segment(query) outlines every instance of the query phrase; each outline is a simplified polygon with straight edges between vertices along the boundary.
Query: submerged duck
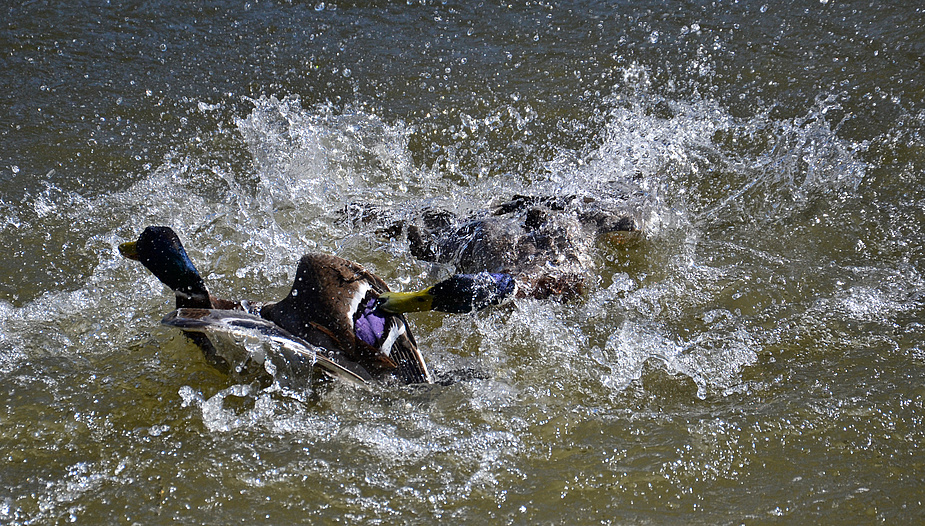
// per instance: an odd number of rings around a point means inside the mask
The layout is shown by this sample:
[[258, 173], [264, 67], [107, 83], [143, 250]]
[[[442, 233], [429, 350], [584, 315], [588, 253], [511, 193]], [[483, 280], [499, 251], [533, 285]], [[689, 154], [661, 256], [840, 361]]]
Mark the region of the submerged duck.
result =
[[625, 244], [639, 237], [642, 229], [638, 203], [627, 195], [617, 195], [605, 200], [574, 196], [546, 197], [515, 195], [510, 199], [475, 215], [460, 217], [450, 211], [428, 208], [407, 217], [395, 218], [390, 212], [361, 205], [349, 206], [344, 212], [357, 223], [377, 223], [383, 226], [378, 232], [393, 238], [406, 235], [411, 255], [420, 260], [452, 266], [456, 272], [467, 273], [486, 272], [513, 276], [519, 285], [518, 297], [570, 299], [582, 295], [585, 281], [592, 267], [594, 245], [601, 239], [612, 245]]
[[[145, 229], [136, 241], [121, 244], [118, 249], [124, 257], [139, 261], [175, 293], [177, 310], [167, 316], [163, 323], [181, 328], [203, 350], [207, 358], [222, 369], [228, 370], [232, 367], [207, 337], [208, 333], [222, 332], [238, 336], [244, 335], [277, 343], [283, 355], [272, 357], [272, 367], [296, 377], [309, 374], [312, 366], [321, 368], [327, 375], [362, 384], [375, 380], [408, 384], [434, 382], [406, 321], [402, 313], [420, 309], [421, 302], [389, 297], [389, 288], [384, 281], [355, 262], [331, 255], [307, 254], [301, 258], [291, 292], [282, 301], [262, 303], [221, 299], [211, 295], [175, 232], [170, 227], [152, 226]], [[447, 312], [465, 312], [500, 303], [513, 294], [513, 280], [499, 274], [493, 287], [482, 278], [457, 276], [411, 296], [431, 298], [428, 309], [441, 309]]]

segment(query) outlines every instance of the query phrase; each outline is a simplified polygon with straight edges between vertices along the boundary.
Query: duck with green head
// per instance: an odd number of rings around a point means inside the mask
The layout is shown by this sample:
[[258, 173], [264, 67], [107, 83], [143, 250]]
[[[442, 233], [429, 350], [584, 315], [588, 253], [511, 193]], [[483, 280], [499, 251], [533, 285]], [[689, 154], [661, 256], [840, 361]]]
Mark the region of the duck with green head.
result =
[[510, 274], [481, 272], [476, 274], [458, 274], [420, 291], [404, 292], [383, 292], [377, 301], [378, 310], [389, 313], [402, 313], [434, 310], [449, 313], [466, 313], [481, 310], [490, 306], [500, 305], [516, 295], [517, 283]]
[[119, 249], [123, 256], [140, 262], [175, 293], [177, 310], [165, 319], [165, 323], [185, 329], [208, 356], [215, 353], [213, 347], [200, 333], [206, 330], [254, 330], [290, 348], [305, 344], [322, 349], [320, 366], [331, 376], [347, 377], [356, 382], [394, 379], [402, 383], [431, 383], [433, 379], [418, 348], [403, 312], [425, 310], [421, 301], [407, 298], [426, 297], [427, 308], [452, 312], [463, 312], [498, 303], [513, 292], [513, 283], [498, 275], [495, 294], [490, 293], [489, 277], [456, 277], [417, 293], [406, 293], [395, 298], [384, 281], [358, 264], [336, 256], [320, 254], [307, 254], [301, 258], [290, 293], [279, 302], [260, 303], [220, 299], [211, 295], [175, 232], [170, 227], [152, 226], [145, 229], [136, 241], [122, 244]]

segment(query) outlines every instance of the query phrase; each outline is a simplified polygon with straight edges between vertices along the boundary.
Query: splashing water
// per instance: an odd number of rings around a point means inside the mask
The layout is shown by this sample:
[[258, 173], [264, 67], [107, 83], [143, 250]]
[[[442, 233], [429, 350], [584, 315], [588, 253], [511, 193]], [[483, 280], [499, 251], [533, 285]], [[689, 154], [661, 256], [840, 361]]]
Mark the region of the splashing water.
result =
[[[410, 145], [417, 129], [358, 109], [339, 110], [328, 104], [303, 107], [298, 97], [248, 99], [254, 107], [227, 134], [253, 157], [248, 170], [234, 171], [177, 153], [130, 187], [88, 198], [50, 186], [21, 205], [1, 202], [0, 236], [50, 240], [43, 266], [78, 247], [75, 277], [51, 291], [22, 290], [0, 305], [0, 372], [33, 382], [45, 373], [29, 365], [53, 354], [93, 392], [123, 385], [126, 401], [143, 391], [160, 401], [136, 416], [98, 412], [84, 418], [84, 433], [110, 440], [130, 423], [131, 459], [122, 464], [120, 451], [100, 444], [93, 461], [65, 458], [66, 473], [44, 477], [55, 481], [36, 491], [45, 517], [80, 509], [80, 496], [129, 482], [147, 467], [163, 467], [157, 449], [179, 462], [167, 486], [143, 480], [168, 500], [180, 483], [227, 487], [213, 496], [215, 506], [253, 488], [275, 488], [292, 509], [309, 500], [323, 504], [308, 516], [324, 517], [324, 506], [349, 506], [346, 519], [361, 521], [391, 516], [395, 508], [416, 507], [452, 520], [465, 518], [466, 503], [519, 501], [507, 488], [525, 484], [569, 455], [547, 445], [587, 427], [600, 436], [646, 416], [624, 417], [619, 407], [679, 391], [684, 404], [697, 404], [769, 388], [747, 371], [790, 338], [807, 337], [825, 316], [839, 323], [878, 323], [914, 309], [922, 279], [916, 272], [890, 273], [892, 285], [878, 283], [885, 270], [871, 268], [866, 282], [826, 287], [804, 300], [793, 291], [826, 269], [806, 264], [801, 243], [781, 233], [796, 221], [805, 235], [826, 212], [843, 219], [867, 171], [862, 155], [868, 145], [842, 140], [827, 116], [838, 101], [821, 97], [805, 116], [776, 121], [769, 111], [750, 118], [735, 118], [710, 99], [674, 100], [648, 92], [646, 69], [632, 66], [607, 101], [606, 121], [598, 144], [580, 152], [562, 149], [529, 174], [459, 176], [416, 164]], [[359, 202], [385, 207], [399, 218], [431, 205], [474, 214], [513, 194], [631, 195], [645, 233], [643, 241], [630, 247], [595, 246], [587, 295], [575, 302], [529, 300], [467, 316], [418, 315], [411, 319], [420, 346], [436, 371], [475, 370], [474, 378], [448, 386], [360, 391], [335, 384], [304, 393], [232, 383], [209, 369], [181, 336], [156, 324], [173, 300], [152, 275], [119, 257], [116, 247], [149, 224], [168, 224], [176, 228], [217, 296], [278, 299], [288, 290], [299, 255], [313, 249], [358, 260], [399, 288], [422, 287], [439, 272], [410, 256], [405, 239], [387, 238], [343, 219], [344, 206]], [[613, 444], [607, 455], [626, 483], [645, 484], [645, 477], [633, 472], [662, 473], [679, 487], [700, 476], [722, 481], [745, 467], [741, 458], [712, 456], [747, 433], [733, 424], [705, 420], [681, 426], [698, 441], [689, 454], [650, 467], [644, 453]], [[68, 392], [53, 394], [63, 421], [80, 420], [61, 405]], [[85, 238], [63, 242], [73, 224], [86, 224]], [[279, 488], [320, 480], [304, 496]], [[559, 499], [580, 482], [564, 482], [546, 497]], [[478, 117], [464, 115], [461, 126], [476, 130]], [[830, 334], [834, 343], [843, 346], [850, 337]], [[67, 449], [70, 439], [61, 436], [53, 447]], [[778, 234], [774, 250], [762, 233]], [[598, 452], [598, 444], [580, 446]]]
[[[425, 334], [435, 331], [441, 338], [465, 323], [484, 338], [480, 352], [505, 354], [507, 346], [547, 348], [556, 361], [580, 360], [611, 371], [603, 383], [618, 390], [637, 377], [642, 363], [654, 357], [672, 371], [694, 378], [702, 397], [711, 386], [723, 389], [735, 383], [737, 371], [754, 360], [757, 344], [746, 319], [732, 310], [707, 307], [736, 267], [702, 266], [698, 245], [714, 226], [745, 215], [753, 223], [775, 211], [773, 222], [811, 206], [814, 193], [856, 189], [865, 172], [858, 154], [864, 147], [838, 140], [824, 118], [837, 102], [821, 99], [809, 115], [786, 122], [772, 121], [766, 113], [745, 121], [736, 120], [710, 101], [653, 100], [645, 91], [647, 71], [634, 66], [624, 77], [631, 89], [616, 89], [601, 145], [585, 153], [562, 152], [525, 186], [519, 178], [471, 179], [463, 187], [435, 172], [417, 169], [407, 146], [413, 130], [401, 124], [389, 125], [362, 111], [337, 113], [330, 105], [303, 108], [297, 97], [251, 99], [252, 113], [236, 120], [237, 130], [254, 160], [253, 173], [236, 174], [202, 165], [188, 157], [173, 157], [143, 180], [127, 189], [88, 199], [50, 187], [20, 208], [5, 203], [5, 233], [63, 229], [79, 221], [100, 232], [89, 240], [88, 252], [98, 255], [81, 289], [34, 299], [22, 307], [6, 306], [4, 338], [22, 340], [12, 323], [35, 322], [40, 311], [44, 322], [58, 325], [81, 309], [107, 312], [103, 326], [122, 326], [128, 329], [79, 329], [72, 337], [89, 338], [91, 333], [128, 339], [145, 312], [156, 312], [164, 302], [156, 279], [118, 259], [114, 247], [148, 224], [170, 224], [178, 229], [216, 292], [233, 297], [263, 290], [284, 291], [299, 255], [308, 249], [338, 252], [360, 260], [387, 277], [412, 285], [430, 277], [424, 265], [411, 259], [399, 240], [384, 244], [372, 232], [354, 231], [339, 215], [345, 205], [359, 201], [409, 212], [439, 200], [455, 210], [478, 210], [513, 192], [591, 195], [631, 190], [648, 239], [651, 267], [622, 274], [613, 285], [593, 291], [582, 306], [524, 303], [513, 311], [489, 314], [497, 333], [447, 317], [445, 331], [431, 325], [422, 326], [424, 340], [440, 349], [441, 344]], [[675, 320], [668, 306], [680, 304], [722, 323], [682, 339], [673, 336]], [[725, 195], [699, 185], [705, 173], [718, 171], [744, 182], [725, 186]], [[609, 261], [631, 261], [635, 256], [603, 249], [593, 270], [606, 277], [614, 272]], [[128, 277], [145, 285], [129, 294], [120, 282]], [[748, 142], [753, 152], [729, 151], [736, 141]], [[4, 347], [22, 357], [24, 345], [12, 343]], [[16, 354], [6, 354], [6, 371], [15, 365]], [[741, 157], [749, 152], [755, 160], [747, 164]], [[70, 348], [70, 340], [53, 344]], [[512, 341], [503, 335], [523, 334]], [[765, 199], [751, 199], [760, 190]]]

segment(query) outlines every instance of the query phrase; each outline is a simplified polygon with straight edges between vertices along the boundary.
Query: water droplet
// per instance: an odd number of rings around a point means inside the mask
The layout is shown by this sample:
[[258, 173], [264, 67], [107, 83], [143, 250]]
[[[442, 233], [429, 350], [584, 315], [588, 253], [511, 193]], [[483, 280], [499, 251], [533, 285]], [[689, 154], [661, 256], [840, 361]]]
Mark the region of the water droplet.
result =
[[325, 3], [323, 2], [319, 2], [319, 3], [315, 5], [315, 11], [323, 11], [325, 8]]

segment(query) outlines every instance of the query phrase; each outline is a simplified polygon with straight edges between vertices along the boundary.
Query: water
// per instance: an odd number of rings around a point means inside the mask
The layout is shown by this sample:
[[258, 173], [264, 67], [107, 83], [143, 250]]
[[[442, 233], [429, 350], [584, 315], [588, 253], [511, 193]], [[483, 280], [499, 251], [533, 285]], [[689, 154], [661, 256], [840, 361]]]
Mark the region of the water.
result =
[[[122, 523], [513, 523], [911, 523], [923, 521], [925, 327], [923, 323], [923, 50], [925, 17], [922, 8], [851, 1], [547, 3], [216, 2], [32, 3], [4, 8], [0, 33], [0, 237], [5, 254], [0, 292], [0, 373], [2, 380], [0, 523]], [[485, 375], [449, 386], [361, 389], [329, 384], [298, 392], [236, 384], [209, 367], [182, 335], [157, 323], [172, 307], [171, 295], [139, 265], [121, 258], [116, 247], [152, 223], [174, 226], [215, 294], [256, 299], [282, 298], [303, 251], [325, 251], [360, 261], [398, 289], [421, 287], [449, 271], [411, 259], [406, 241], [382, 239], [371, 225], [354, 225], [341, 213], [349, 203], [373, 204], [400, 216], [431, 205], [467, 213], [515, 193], [596, 195], [618, 187], [638, 190], [647, 235], [633, 246], [596, 246], [590, 290], [574, 303], [528, 300], [473, 315], [415, 314], [411, 323], [434, 371], [476, 367]]]

